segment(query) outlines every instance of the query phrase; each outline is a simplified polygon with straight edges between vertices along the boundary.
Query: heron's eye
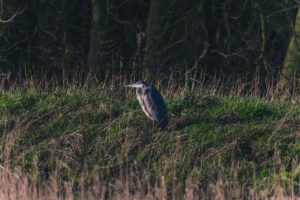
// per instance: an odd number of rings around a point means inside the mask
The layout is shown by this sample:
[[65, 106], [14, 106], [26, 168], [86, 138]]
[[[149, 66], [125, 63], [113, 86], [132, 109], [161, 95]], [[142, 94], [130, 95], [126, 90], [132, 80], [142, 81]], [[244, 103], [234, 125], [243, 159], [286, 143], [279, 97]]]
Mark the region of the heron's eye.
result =
[[137, 88], [137, 94], [141, 94], [142, 93], [142, 89], [141, 88]]

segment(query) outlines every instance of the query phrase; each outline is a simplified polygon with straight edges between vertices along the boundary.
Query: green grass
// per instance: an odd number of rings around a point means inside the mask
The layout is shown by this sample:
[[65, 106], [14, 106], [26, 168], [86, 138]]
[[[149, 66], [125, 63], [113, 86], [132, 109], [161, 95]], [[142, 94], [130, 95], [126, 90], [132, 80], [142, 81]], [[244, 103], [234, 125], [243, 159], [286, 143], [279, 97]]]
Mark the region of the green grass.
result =
[[[7, 165], [11, 168], [20, 168], [29, 174], [33, 174], [35, 169], [42, 177], [46, 177], [57, 169], [58, 163], [62, 163], [63, 180], [76, 180], [79, 174], [85, 173], [93, 179], [96, 175], [103, 181], [109, 182], [130, 173], [134, 173], [142, 179], [142, 174], [147, 174], [150, 185], [162, 176], [166, 177], [167, 189], [171, 190], [174, 186], [174, 179], [179, 186], [178, 195], [183, 194], [186, 178], [191, 177], [196, 184], [203, 185], [216, 181], [221, 177], [238, 184], [259, 188], [266, 188], [274, 186], [266, 183], [274, 182], [282, 177], [296, 188], [300, 174], [299, 170], [292, 170], [299, 166], [300, 151], [299, 122], [300, 106], [286, 101], [275, 101], [271, 102], [262, 97], [232, 96], [202, 96], [197, 93], [188, 92], [183, 95], [165, 97], [170, 115], [169, 131], [160, 131], [153, 128], [153, 124], [142, 112], [132, 91], [127, 91], [120, 94], [108, 93], [94, 90], [89, 92], [85, 91], [62, 92], [58, 94], [12, 91], [0, 94], [0, 131], [3, 133], [0, 138], [1, 149], [0, 154], [1, 165]], [[283, 188], [286, 183], [282, 181]]]

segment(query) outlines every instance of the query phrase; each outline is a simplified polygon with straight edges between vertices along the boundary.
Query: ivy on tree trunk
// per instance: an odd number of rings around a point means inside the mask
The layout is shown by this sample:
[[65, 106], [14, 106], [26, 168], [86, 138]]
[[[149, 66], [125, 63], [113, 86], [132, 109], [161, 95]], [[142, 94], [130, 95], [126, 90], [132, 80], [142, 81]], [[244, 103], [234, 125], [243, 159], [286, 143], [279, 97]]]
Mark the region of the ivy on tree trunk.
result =
[[281, 73], [280, 80], [278, 84], [278, 89], [277, 93], [282, 94], [289, 90], [286, 90], [290, 85], [293, 81], [297, 70], [299, 70], [300, 66], [299, 67], [300, 61], [300, 8], [299, 8], [296, 16], [294, 30], [291, 38], [289, 44], [284, 61], [283, 66]]

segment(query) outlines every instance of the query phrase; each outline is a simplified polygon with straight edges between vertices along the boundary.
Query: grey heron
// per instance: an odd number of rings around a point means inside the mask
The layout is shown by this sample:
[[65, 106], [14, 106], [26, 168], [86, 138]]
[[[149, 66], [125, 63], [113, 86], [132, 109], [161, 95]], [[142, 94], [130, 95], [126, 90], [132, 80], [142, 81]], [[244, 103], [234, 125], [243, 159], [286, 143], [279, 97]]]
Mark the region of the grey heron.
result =
[[153, 121], [158, 124], [158, 125], [161, 129], [165, 129], [167, 127], [168, 123], [168, 113], [164, 100], [162, 96], [156, 88], [151, 84], [149, 85], [143, 81], [139, 81], [136, 83], [127, 85], [127, 87], [131, 87], [136, 88], [136, 92], [137, 98], [141, 107], [142, 107], [143, 112]]

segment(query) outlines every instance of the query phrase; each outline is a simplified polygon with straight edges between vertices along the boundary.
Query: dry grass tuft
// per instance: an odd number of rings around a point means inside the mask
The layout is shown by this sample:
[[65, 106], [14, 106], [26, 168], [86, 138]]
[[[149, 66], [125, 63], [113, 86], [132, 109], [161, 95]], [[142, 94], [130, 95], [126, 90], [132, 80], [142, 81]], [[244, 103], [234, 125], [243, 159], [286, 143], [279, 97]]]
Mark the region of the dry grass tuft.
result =
[[174, 193], [169, 193], [166, 185], [165, 178], [161, 177], [153, 186], [149, 185], [145, 187], [136, 182], [132, 182], [129, 178], [116, 180], [111, 183], [103, 182], [97, 180], [87, 185], [83, 177], [77, 186], [75, 191], [74, 189], [75, 183], [70, 181], [66, 182], [62, 182], [58, 173], [53, 173], [47, 181], [40, 183], [33, 179], [28, 177], [20, 171], [10, 171], [7, 169], [2, 167], [0, 171], [0, 200], [35, 200], [39, 199], [52, 200], [65, 199], [69, 200], [76, 199], [85, 199], [94, 200], [107, 199], [126, 200], [145, 199], [149, 200], [175, 198], [192, 200], [221, 199], [273, 199], [280, 200], [297, 199], [297, 197], [292, 194], [288, 195], [284, 193], [282, 188], [278, 185], [274, 185], [272, 190], [261, 190], [245, 186], [235, 184], [222, 179], [220, 179], [207, 185], [198, 185], [190, 178], [186, 179], [184, 192], [180, 195], [175, 190]]

